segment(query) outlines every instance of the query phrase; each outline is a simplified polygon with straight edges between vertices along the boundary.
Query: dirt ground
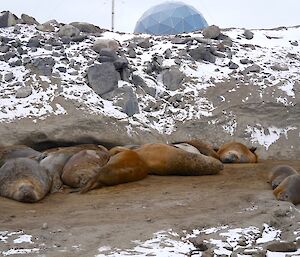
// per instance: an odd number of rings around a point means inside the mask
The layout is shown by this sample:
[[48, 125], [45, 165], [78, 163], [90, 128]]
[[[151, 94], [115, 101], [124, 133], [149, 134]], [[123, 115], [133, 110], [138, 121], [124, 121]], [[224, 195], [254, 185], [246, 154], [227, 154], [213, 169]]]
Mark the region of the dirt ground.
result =
[[151, 238], [154, 232], [170, 229], [179, 233], [184, 230], [190, 231], [197, 228], [197, 229], [228, 225], [235, 227], [255, 226], [261, 227], [265, 222], [282, 230], [282, 239], [292, 240], [296, 237], [292, 232], [300, 230], [300, 212], [294, 211], [291, 218], [288, 214], [294, 206], [289, 203], [276, 201], [267, 180], [267, 174], [271, 167], [280, 163], [286, 163], [300, 171], [300, 161], [262, 161], [257, 164], [228, 164], [219, 175], [192, 177], [186, 177], [170, 176], [166, 177], [156, 176], [149, 176], [142, 181], [94, 190], [84, 195], [76, 193], [58, 193], [48, 196], [40, 202], [35, 204], [24, 204], [0, 197], [0, 231], [13, 232], [23, 230], [25, 234], [32, 235], [31, 243], [16, 245], [11, 239], [1, 240], [1, 232], [0, 233], [0, 255], [12, 248], [23, 247], [38, 248], [39, 252], [26, 255], [27, 256], [94, 256], [99, 254], [98, 248], [108, 245], [113, 248], [125, 249], [133, 246], [133, 240], [145, 240]]

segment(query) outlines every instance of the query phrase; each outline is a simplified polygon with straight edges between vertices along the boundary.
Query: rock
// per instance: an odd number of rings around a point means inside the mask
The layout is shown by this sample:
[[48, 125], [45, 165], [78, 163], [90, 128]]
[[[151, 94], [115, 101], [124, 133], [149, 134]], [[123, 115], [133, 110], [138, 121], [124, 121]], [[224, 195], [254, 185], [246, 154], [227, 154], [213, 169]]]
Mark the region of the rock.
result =
[[229, 67], [229, 69], [238, 69], [239, 67], [239, 65], [231, 61], [230, 61], [228, 65]]
[[39, 21], [38, 23], [35, 18], [30, 16], [26, 14], [22, 14], [21, 17], [22, 21], [26, 24], [31, 25], [39, 25]]
[[179, 89], [184, 78], [184, 74], [176, 67], [171, 67], [170, 69], [163, 72], [162, 77], [163, 83], [167, 90], [171, 90], [173, 91]]
[[10, 59], [16, 57], [16, 53], [11, 51], [4, 54], [5, 55], [0, 56], [0, 61], [8, 62]]
[[207, 244], [202, 241], [204, 240], [202, 240], [198, 237], [194, 237], [196, 238], [190, 238], [189, 241], [193, 244], [196, 249], [200, 251], [204, 251], [208, 250], [208, 248]]
[[53, 69], [54, 64], [55, 66], [55, 60], [51, 57], [47, 57], [41, 58], [43, 57], [39, 57], [32, 60], [33, 70], [36, 73], [40, 75], [49, 76], [51, 76]]
[[13, 80], [15, 77], [13, 73], [14, 72], [9, 72], [4, 75], [4, 80], [5, 82], [9, 82]]
[[48, 229], [48, 223], [43, 223], [42, 228], [43, 230]]
[[288, 71], [289, 69], [290, 68], [286, 65], [274, 64], [276, 65], [272, 65], [270, 68], [275, 71]]
[[245, 38], [249, 40], [253, 39], [254, 35], [254, 33], [249, 30], [244, 30], [243, 36], [244, 34]]
[[132, 83], [136, 86], [138, 86], [142, 88], [146, 94], [148, 94], [152, 96], [153, 97], [157, 96], [156, 95], [156, 89], [153, 87], [148, 86], [146, 82], [145, 82], [143, 78], [142, 78], [138, 75], [133, 74], [132, 77]]
[[32, 94], [32, 90], [31, 86], [24, 86], [26, 87], [21, 87], [21, 88], [17, 90], [16, 94], [16, 98], [25, 98], [31, 95]]
[[243, 71], [242, 72], [244, 75], [252, 72], [260, 72], [261, 68], [259, 65], [255, 64], [252, 65], [248, 67]]
[[129, 48], [127, 52], [127, 53], [130, 59], [131, 58], [136, 58], [136, 53], [134, 49], [130, 48]]
[[107, 93], [112, 91], [117, 88], [118, 84], [118, 81], [120, 77], [119, 73], [116, 70], [113, 64], [111, 63], [105, 63], [101, 64], [96, 64], [88, 68], [87, 73], [89, 86], [100, 96]]
[[253, 63], [253, 61], [245, 58], [243, 59], [241, 59], [240, 62], [242, 64], [248, 64]]
[[96, 40], [92, 47], [92, 48], [95, 52], [100, 53], [101, 49], [105, 48], [109, 48], [116, 51], [120, 48], [119, 44], [116, 40], [110, 39], [100, 39]]
[[58, 32], [58, 35], [61, 37], [74, 37], [79, 36], [80, 32], [81, 31], [77, 28], [71, 25], [65, 24], [67, 25], [65, 25], [61, 27], [60, 28]]
[[8, 11], [2, 11], [0, 14], [0, 28], [8, 27], [16, 25], [17, 23], [18, 18], [15, 15]]
[[96, 33], [101, 33], [105, 31], [104, 29], [99, 28], [99, 27], [89, 23], [85, 22], [73, 22], [69, 24], [77, 28], [80, 32], [89, 33], [95, 34]]
[[9, 51], [10, 47], [6, 45], [1, 45], [0, 48], [0, 52], [3, 53], [7, 53]]
[[142, 48], [147, 49], [151, 47], [152, 47], [153, 44], [150, 42], [150, 38], [139, 38], [137, 39], [133, 39], [135, 40], [137, 45]]
[[272, 242], [274, 243], [270, 243], [267, 247], [267, 251], [268, 250], [272, 252], [294, 252], [298, 250], [297, 244], [294, 242]]
[[164, 54], [164, 58], [166, 59], [170, 59], [172, 55], [172, 53], [171, 48], [170, 50], [169, 48], [165, 50]]
[[189, 53], [192, 58], [197, 61], [202, 60], [207, 61], [213, 63], [215, 63], [216, 59], [216, 57], [212, 54], [208, 48], [201, 46], [198, 47], [194, 49], [189, 50]]
[[100, 51], [99, 55], [100, 55], [98, 59], [101, 62], [113, 62], [117, 60], [119, 58], [115, 50], [114, 50], [110, 48], [102, 48]]
[[298, 46], [299, 45], [298, 41], [294, 40], [296, 41], [291, 41], [290, 44], [294, 46]]
[[41, 43], [40, 45], [40, 39], [37, 37], [33, 37], [31, 38], [30, 38], [27, 44], [27, 47], [40, 47]]
[[36, 26], [36, 29], [43, 32], [55, 32], [55, 26], [54, 28], [53, 24], [49, 23], [43, 23], [45, 24], [40, 24]]
[[120, 71], [125, 68], [129, 68], [128, 67], [129, 64], [127, 59], [123, 57], [119, 57], [118, 59], [117, 57], [117, 61], [116, 59], [113, 64], [114, 64], [116, 70], [119, 71]]
[[208, 28], [203, 29], [202, 33], [204, 38], [215, 39], [217, 39], [221, 32], [220, 33], [220, 29], [219, 27], [215, 25], [211, 25], [211, 26], [206, 27]]

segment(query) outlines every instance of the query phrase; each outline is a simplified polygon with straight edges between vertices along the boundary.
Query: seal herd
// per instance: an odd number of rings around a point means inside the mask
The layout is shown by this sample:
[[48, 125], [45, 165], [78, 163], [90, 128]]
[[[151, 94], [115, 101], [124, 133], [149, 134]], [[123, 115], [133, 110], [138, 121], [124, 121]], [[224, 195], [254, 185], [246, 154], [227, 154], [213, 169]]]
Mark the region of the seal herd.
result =
[[[186, 176], [215, 175], [219, 173], [227, 163], [258, 163], [258, 157], [255, 152], [256, 148], [249, 148], [240, 142], [229, 142], [222, 145], [217, 149], [199, 139], [194, 139], [170, 144], [160, 143], [153, 143], [138, 145], [116, 146], [108, 150], [105, 146], [93, 144], [84, 144], [66, 147], [51, 148], [41, 152], [24, 145], [0, 146], [0, 195], [21, 202], [33, 203], [42, 199], [48, 194], [60, 191], [64, 187], [69, 187], [73, 191], [78, 191], [82, 193], [98, 188], [132, 182], [140, 180], [150, 175], [156, 175], [165, 176], [169, 175]], [[291, 202], [295, 204], [300, 203], [300, 176], [297, 171], [287, 165], [280, 165], [273, 168], [270, 172], [268, 181], [271, 185], [276, 199]]]

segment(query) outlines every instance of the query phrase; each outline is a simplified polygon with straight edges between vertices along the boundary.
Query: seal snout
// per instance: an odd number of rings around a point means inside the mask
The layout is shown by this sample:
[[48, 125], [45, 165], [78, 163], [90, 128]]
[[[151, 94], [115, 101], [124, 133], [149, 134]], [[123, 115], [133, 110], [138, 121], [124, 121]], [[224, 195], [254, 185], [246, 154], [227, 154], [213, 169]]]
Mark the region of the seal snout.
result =
[[32, 202], [36, 202], [37, 200], [37, 199], [34, 188], [32, 185], [26, 184], [24, 186], [24, 184], [20, 186], [17, 192], [17, 197], [19, 201], [24, 202], [28, 202], [28, 203]]
[[224, 163], [233, 163], [238, 161], [238, 157], [236, 153], [228, 153], [228, 154], [221, 158], [221, 161]]

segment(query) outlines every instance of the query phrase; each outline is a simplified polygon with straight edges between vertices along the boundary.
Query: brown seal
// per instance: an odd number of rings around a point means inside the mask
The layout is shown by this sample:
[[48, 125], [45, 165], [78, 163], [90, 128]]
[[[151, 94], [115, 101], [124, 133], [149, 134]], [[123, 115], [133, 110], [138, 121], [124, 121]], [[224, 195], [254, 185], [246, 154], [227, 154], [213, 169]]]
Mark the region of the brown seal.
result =
[[61, 177], [63, 169], [68, 160], [75, 154], [81, 151], [86, 149], [89, 150], [99, 150], [108, 151], [106, 148], [100, 145], [90, 144], [81, 144], [83, 145], [78, 145], [70, 147], [60, 147], [46, 150], [44, 153], [46, 156], [40, 161], [40, 165], [45, 168], [49, 171], [53, 181], [52, 185], [51, 192], [52, 193], [59, 191], [63, 184]]
[[4, 161], [11, 159], [21, 157], [35, 157], [41, 155], [41, 152], [39, 152], [25, 145], [12, 145], [8, 146], [0, 146], [0, 167], [6, 162]]
[[38, 161], [27, 158], [15, 158], [6, 161], [0, 169], [0, 195], [8, 198], [16, 200], [22, 202], [27, 202], [31, 203], [36, 202], [42, 199], [50, 190], [52, 181], [47, 170], [39, 165]]
[[146, 177], [148, 173], [148, 170], [146, 165], [135, 151], [127, 149], [122, 149], [124, 150], [112, 156], [106, 164], [98, 170], [96, 175], [92, 178], [82, 190], [81, 193], [84, 193], [90, 190], [106, 186], [111, 186], [140, 180]]
[[286, 201], [288, 201], [296, 205], [300, 203], [300, 175], [298, 174], [294, 174], [296, 175], [291, 175], [285, 178], [276, 188], [273, 192], [277, 200]]
[[224, 144], [218, 149], [217, 153], [220, 159], [223, 163], [255, 163], [259, 160], [255, 152], [256, 148], [257, 147], [253, 147], [249, 148], [243, 144], [238, 142], [229, 142]]
[[[219, 157], [217, 153], [210, 144], [203, 141], [204, 140], [196, 139], [190, 139], [192, 140], [178, 142], [174, 143], [171, 143], [175, 146], [180, 148], [183, 144], [184, 143], [192, 146], [196, 148], [200, 153], [204, 155], [213, 157], [217, 159], [219, 159]], [[186, 149], [181, 148], [184, 150]]]
[[68, 160], [63, 169], [62, 175], [61, 177], [64, 184], [74, 188], [81, 188], [86, 185], [86, 184], [92, 177], [96, 175], [97, 170], [108, 162], [110, 155], [108, 151], [104, 151], [101, 149], [99, 150], [83, 150], [75, 154]]
[[298, 173], [295, 169], [288, 165], [278, 165], [274, 167], [273, 167], [270, 173], [269, 172], [269, 177], [268, 182], [271, 183], [272, 189], [275, 189], [287, 176], [298, 174]]
[[223, 169], [223, 164], [218, 160], [212, 157], [201, 154], [191, 153], [173, 146], [161, 143], [155, 143], [153, 144], [147, 144], [143, 145], [139, 148], [134, 150], [138, 153], [141, 158], [147, 165], [149, 169], [149, 174], [160, 175], [177, 175], [190, 176], [207, 175], [216, 174]]

